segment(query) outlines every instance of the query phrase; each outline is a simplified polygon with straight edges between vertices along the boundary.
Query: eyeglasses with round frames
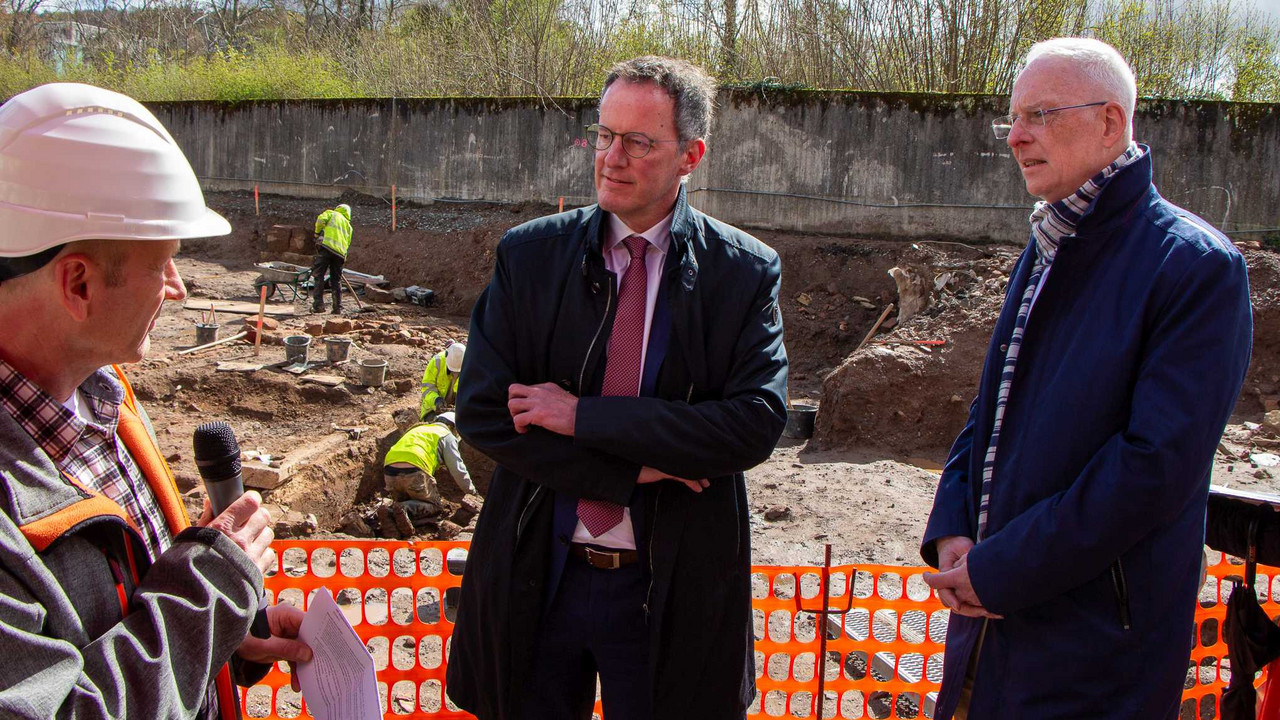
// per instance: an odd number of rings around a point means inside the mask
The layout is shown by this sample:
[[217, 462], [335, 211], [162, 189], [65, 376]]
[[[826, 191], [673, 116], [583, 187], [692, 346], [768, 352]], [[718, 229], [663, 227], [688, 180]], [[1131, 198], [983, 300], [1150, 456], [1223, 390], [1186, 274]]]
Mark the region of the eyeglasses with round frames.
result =
[[1019, 120], [1023, 120], [1025, 126], [1036, 127], [1044, 127], [1047, 123], [1046, 116], [1052, 113], [1068, 110], [1106, 105], [1108, 101], [1099, 101], [1090, 103], [1035, 110], [1023, 115], [1012, 114], [1000, 117], [994, 120], [991, 125], [992, 131], [997, 139], [1005, 139], [1010, 135], [1013, 125]]
[[[654, 144], [661, 143], [677, 143], [681, 140], [656, 140], [638, 132], [630, 132], [620, 135], [623, 149], [630, 157], [638, 159], [646, 156], [652, 149]], [[600, 124], [593, 124], [586, 127], [586, 138], [589, 146], [598, 151], [604, 151], [608, 149], [618, 135], [608, 128]]]

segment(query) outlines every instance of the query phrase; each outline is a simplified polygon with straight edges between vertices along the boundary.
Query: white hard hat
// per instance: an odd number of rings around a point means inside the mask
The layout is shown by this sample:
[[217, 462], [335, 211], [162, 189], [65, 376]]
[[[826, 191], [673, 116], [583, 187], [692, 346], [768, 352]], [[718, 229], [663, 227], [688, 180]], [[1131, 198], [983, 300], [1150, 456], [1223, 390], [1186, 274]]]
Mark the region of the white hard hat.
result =
[[72, 241], [90, 239], [171, 240], [227, 235], [231, 225], [207, 206], [191, 166], [174, 140], [150, 111], [126, 95], [84, 84], [55, 82], [24, 92], [0, 106], [0, 257], [26, 257]]
[[461, 343], [454, 342], [448, 346], [445, 352], [446, 358], [446, 366], [450, 372], [460, 372], [463, 362], [466, 346]]

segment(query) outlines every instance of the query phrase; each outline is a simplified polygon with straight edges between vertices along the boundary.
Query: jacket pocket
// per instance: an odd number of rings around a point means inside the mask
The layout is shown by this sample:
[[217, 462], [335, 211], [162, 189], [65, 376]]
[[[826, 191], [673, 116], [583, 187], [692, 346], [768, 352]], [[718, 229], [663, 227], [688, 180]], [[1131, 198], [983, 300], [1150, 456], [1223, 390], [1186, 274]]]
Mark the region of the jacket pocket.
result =
[[1121, 561], [1119, 557], [1111, 566], [1110, 570], [1113, 590], [1116, 599], [1121, 627], [1127, 632], [1132, 628], [1129, 593]]
[[514, 543], [518, 546], [526, 527], [540, 497], [545, 490], [545, 486], [540, 485], [536, 485], [531, 495], [524, 505], [518, 517]]

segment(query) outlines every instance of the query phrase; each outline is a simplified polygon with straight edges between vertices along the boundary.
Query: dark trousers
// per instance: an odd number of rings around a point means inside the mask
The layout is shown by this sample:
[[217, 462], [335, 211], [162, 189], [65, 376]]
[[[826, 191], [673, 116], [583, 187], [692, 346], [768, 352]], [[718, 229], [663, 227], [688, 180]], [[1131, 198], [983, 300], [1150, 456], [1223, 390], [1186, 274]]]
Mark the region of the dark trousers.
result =
[[520, 703], [520, 717], [524, 720], [590, 720], [594, 706], [596, 678], [599, 674], [604, 717], [610, 720], [651, 720], [651, 696], [648, 661], [648, 629], [643, 606], [647, 590], [646, 576], [638, 563], [614, 570], [599, 570], [572, 556], [567, 559], [558, 590], [541, 623], [535, 656], [536, 662], [529, 679], [524, 701]]
[[333, 297], [332, 306], [335, 312], [339, 311], [341, 306], [341, 276], [345, 259], [325, 246], [318, 246], [313, 261], [311, 276], [314, 283], [313, 300], [313, 310], [318, 311], [323, 308], [323, 294], [326, 269], [329, 274], [328, 283]]

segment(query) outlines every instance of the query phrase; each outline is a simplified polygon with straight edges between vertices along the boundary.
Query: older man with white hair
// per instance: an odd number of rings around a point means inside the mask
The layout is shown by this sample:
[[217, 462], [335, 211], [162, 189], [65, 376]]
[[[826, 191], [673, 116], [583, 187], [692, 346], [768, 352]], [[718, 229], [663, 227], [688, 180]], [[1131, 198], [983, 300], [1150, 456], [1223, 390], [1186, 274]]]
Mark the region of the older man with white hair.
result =
[[1034, 45], [1014, 86], [1009, 115], [992, 123], [996, 137], [1007, 141], [1030, 193], [1041, 198], [1031, 215], [1030, 240], [1014, 270], [967, 423], [950, 452], [923, 540], [922, 557], [942, 572], [925, 577], [952, 611], [935, 719], [1176, 718], [1190, 650], [1212, 456], [1243, 381], [1251, 350], [1252, 323], [1245, 263], [1232, 244], [1206, 222], [1161, 198], [1153, 185], [1150, 149], [1131, 140], [1136, 82], [1117, 50], [1097, 40], [1061, 38]]

